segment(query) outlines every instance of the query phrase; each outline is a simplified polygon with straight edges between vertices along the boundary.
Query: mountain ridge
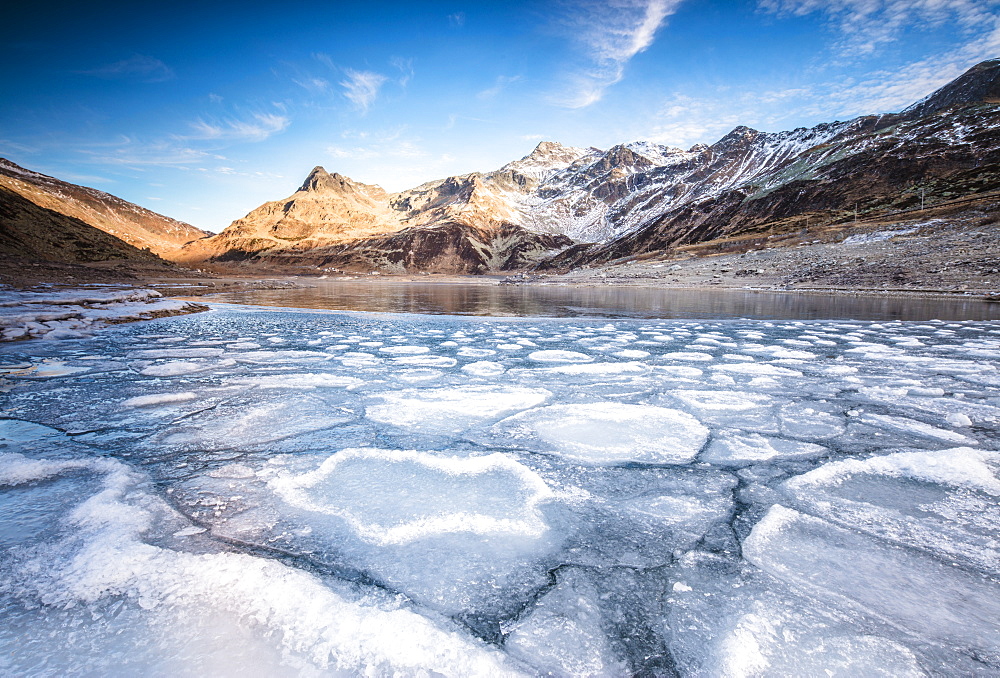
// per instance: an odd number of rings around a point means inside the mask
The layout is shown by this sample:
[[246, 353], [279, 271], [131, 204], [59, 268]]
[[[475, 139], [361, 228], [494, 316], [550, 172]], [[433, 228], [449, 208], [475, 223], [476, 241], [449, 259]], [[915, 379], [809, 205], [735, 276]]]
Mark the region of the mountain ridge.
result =
[[787, 227], [803, 218], [814, 225], [906, 208], [920, 195], [936, 200], [1000, 187], [1000, 59], [983, 62], [899, 113], [865, 116], [779, 132], [764, 132], [740, 125], [711, 145], [697, 144], [686, 150], [645, 141], [618, 144], [606, 150], [568, 146], [552, 141], [540, 141], [530, 153], [495, 170], [447, 177], [394, 193], [315, 166], [291, 196], [262, 204], [214, 236], [98, 191], [77, 186], [0, 161], [0, 186], [12, 186], [43, 207], [59, 210], [112, 233], [130, 222], [133, 243], [155, 250], [148, 240], [155, 236], [164, 255], [178, 262], [244, 266], [285, 266], [300, 270], [335, 267], [351, 270], [486, 272], [535, 267], [565, 269], [671, 249], [696, 242]]
[[147, 248], [156, 254], [168, 256], [186, 243], [211, 234], [195, 227], [157, 213], [100, 190], [73, 184], [20, 166], [7, 159], [0, 158], [0, 186], [20, 195], [39, 206], [77, 219], [140, 249]]

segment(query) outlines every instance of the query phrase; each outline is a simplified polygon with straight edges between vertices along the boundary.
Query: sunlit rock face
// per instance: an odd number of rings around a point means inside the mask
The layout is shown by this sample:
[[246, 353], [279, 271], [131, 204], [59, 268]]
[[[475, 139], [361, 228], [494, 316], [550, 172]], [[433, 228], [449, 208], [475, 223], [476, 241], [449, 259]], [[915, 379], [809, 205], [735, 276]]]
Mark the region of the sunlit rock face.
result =
[[[131, 249], [147, 249], [170, 260], [185, 243], [210, 235], [193, 226], [156, 213], [104, 192], [63, 181], [19, 166], [0, 157], [0, 187], [7, 209], [4, 220], [11, 241], [21, 227], [25, 245], [34, 248], [10, 254], [31, 255], [50, 260], [87, 262], [108, 259], [141, 259], [141, 255]], [[27, 224], [18, 226], [16, 215], [12, 211], [16, 204], [20, 210], [31, 211], [34, 230]], [[104, 239], [89, 234], [82, 237], [93, 240], [89, 247], [82, 246], [80, 233], [86, 233], [87, 226], [108, 234], [112, 238]], [[49, 248], [39, 246], [39, 240], [52, 239]], [[74, 255], [71, 251], [74, 244], [80, 249]], [[54, 258], [57, 250], [63, 254], [63, 258]], [[118, 241], [126, 243], [133, 248], [123, 247]], [[102, 248], [108, 252], [104, 256], [100, 253]]]
[[1000, 323], [994, 322], [895, 322], [767, 320], [635, 320], [414, 316], [221, 308], [212, 313], [120, 326], [81, 340], [7, 343], [0, 350], [5, 412], [0, 422], [0, 662], [10, 674], [145, 673], [411, 675], [991, 675], [1000, 671], [999, 452]]

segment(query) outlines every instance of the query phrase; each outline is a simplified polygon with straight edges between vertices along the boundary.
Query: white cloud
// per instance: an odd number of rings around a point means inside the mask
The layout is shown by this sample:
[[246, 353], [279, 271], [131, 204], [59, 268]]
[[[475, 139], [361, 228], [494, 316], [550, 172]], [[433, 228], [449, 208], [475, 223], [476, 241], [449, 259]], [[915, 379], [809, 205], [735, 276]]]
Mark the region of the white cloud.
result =
[[390, 65], [399, 70], [401, 74], [397, 81], [401, 87], [406, 87], [414, 75], [415, 71], [413, 65], [413, 59], [404, 59], [399, 57], [395, 57], [389, 60]]
[[321, 94], [326, 92], [329, 90], [330, 84], [326, 79], [320, 77], [306, 76], [301, 78], [293, 78], [293, 82], [309, 92], [315, 94]]
[[476, 97], [481, 100], [491, 100], [496, 98], [507, 86], [520, 80], [522, 76], [504, 76], [502, 75], [497, 77], [493, 86], [477, 93]]
[[643, 140], [686, 148], [695, 143], [712, 143], [740, 124], [750, 124], [755, 116], [739, 101], [734, 101], [733, 97], [715, 96], [703, 99], [695, 98], [681, 94], [674, 94], [659, 112], [649, 134]]
[[1000, 2], [996, 0], [758, 0], [759, 9], [782, 16], [803, 16], [815, 13], [825, 14], [843, 36], [837, 46], [843, 55], [869, 55], [879, 50], [882, 46], [899, 40], [908, 29], [921, 29], [954, 24], [962, 31], [976, 33], [988, 30], [996, 23]]
[[627, 63], [635, 56], [644, 51], [653, 43], [656, 33], [668, 16], [674, 13], [683, 0], [612, 0], [602, 2], [598, 0], [576, 7], [576, 13], [566, 21], [566, 27], [574, 38], [582, 44], [589, 65], [569, 76], [570, 88], [554, 99], [555, 103], [571, 108], [586, 107], [600, 100], [606, 89], [623, 79]]
[[428, 157], [429, 155], [418, 143], [402, 140], [393, 142], [387, 141], [380, 141], [367, 146], [344, 147], [340, 146], [330, 146], [326, 150], [333, 158], [354, 160], [395, 159], [411, 159]]
[[449, 14], [447, 17], [450, 26], [454, 28], [460, 28], [464, 26], [466, 21], [466, 16], [464, 12], [458, 12], [453, 14]]
[[344, 96], [349, 100], [362, 112], [366, 112], [374, 102], [382, 85], [389, 79], [384, 75], [369, 71], [358, 71], [348, 68], [343, 70], [347, 78], [339, 83], [344, 89]]
[[752, 86], [697, 98], [676, 94], [659, 110], [657, 116], [648, 126], [647, 140], [686, 147], [693, 142], [713, 143], [737, 125], [745, 125], [767, 131], [778, 131], [798, 125], [849, 119], [862, 115], [898, 112], [920, 100], [959, 76], [976, 63], [1000, 54], [1000, 21], [995, 21], [991, 30], [982, 36], [948, 52], [940, 53], [896, 68], [871, 71], [859, 76], [781, 90], [770, 90]]
[[176, 75], [165, 63], [158, 59], [145, 55], [135, 54], [129, 58], [94, 69], [85, 71], [79, 71], [79, 73], [105, 79], [133, 81], [147, 83], [155, 83], [173, 79]]
[[195, 131], [194, 135], [181, 138], [206, 139], [220, 139], [254, 141], [262, 141], [287, 128], [290, 122], [288, 117], [271, 113], [258, 113], [247, 119], [229, 119], [211, 122], [199, 119], [189, 124]]
[[209, 156], [205, 151], [165, 141], [146, 143], [137, 140], [127, 139], [119, 147], [99, 150], [85, 149], [77, 149], [79, 153], [85, 155], [91, 163], [103, 165], [126, 166], [135, 168], [152, 167], [171, 167], [185, 170], [206, 160]]

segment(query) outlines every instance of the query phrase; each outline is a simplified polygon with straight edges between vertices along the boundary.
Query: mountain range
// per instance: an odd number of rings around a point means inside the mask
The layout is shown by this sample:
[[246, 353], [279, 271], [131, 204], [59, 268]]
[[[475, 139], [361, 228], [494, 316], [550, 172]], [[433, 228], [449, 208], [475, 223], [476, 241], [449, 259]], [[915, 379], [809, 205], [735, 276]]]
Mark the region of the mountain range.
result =
[[0, 187], [44, 208], [78, 219], [126, 242], [183, 264], [294, 272], [336, 269], [353, 271], [481, 273], [531, 268], [564, 269], [671, 251], [684, 245], [720, 239], [754, 241], [767, 235], [907, 211], [927, 202], [940, 203], [1000, 190], [1000, 59], [984, 62], [898, 114], [867, 116], [774, 134], [739, 126], [714, 144], [682, 149], [646, 142], [627, 143], [604, 150], [542, 142], [528, 155], [494, 171], [448, 177], [393, 194], [316, 166], [292, 196], [265, 203], [214, 236], [98, 191], [76, 186], [0, 161]]

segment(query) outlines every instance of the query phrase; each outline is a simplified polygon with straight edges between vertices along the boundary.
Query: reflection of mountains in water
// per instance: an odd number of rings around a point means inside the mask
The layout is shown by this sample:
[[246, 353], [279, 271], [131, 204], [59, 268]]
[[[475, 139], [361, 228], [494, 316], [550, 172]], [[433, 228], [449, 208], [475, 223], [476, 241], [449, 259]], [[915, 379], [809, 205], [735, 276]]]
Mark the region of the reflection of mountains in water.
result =
[[632, 318], [711, 318], [909, 320], [979, 320], [1000, 319], [1000, 305], [973, 300], [807, 294], [790, 294], [735, 290], [709, 290], [659, 289], [632, 287], [602, 288], [539, 286], [502, 286], [407, 282], [319, 281], [314, 288], [279, 290], [258, 290], [211, 295], [211, 300], [228, 303], [311, 309], [398, 313], [484, 316]]

